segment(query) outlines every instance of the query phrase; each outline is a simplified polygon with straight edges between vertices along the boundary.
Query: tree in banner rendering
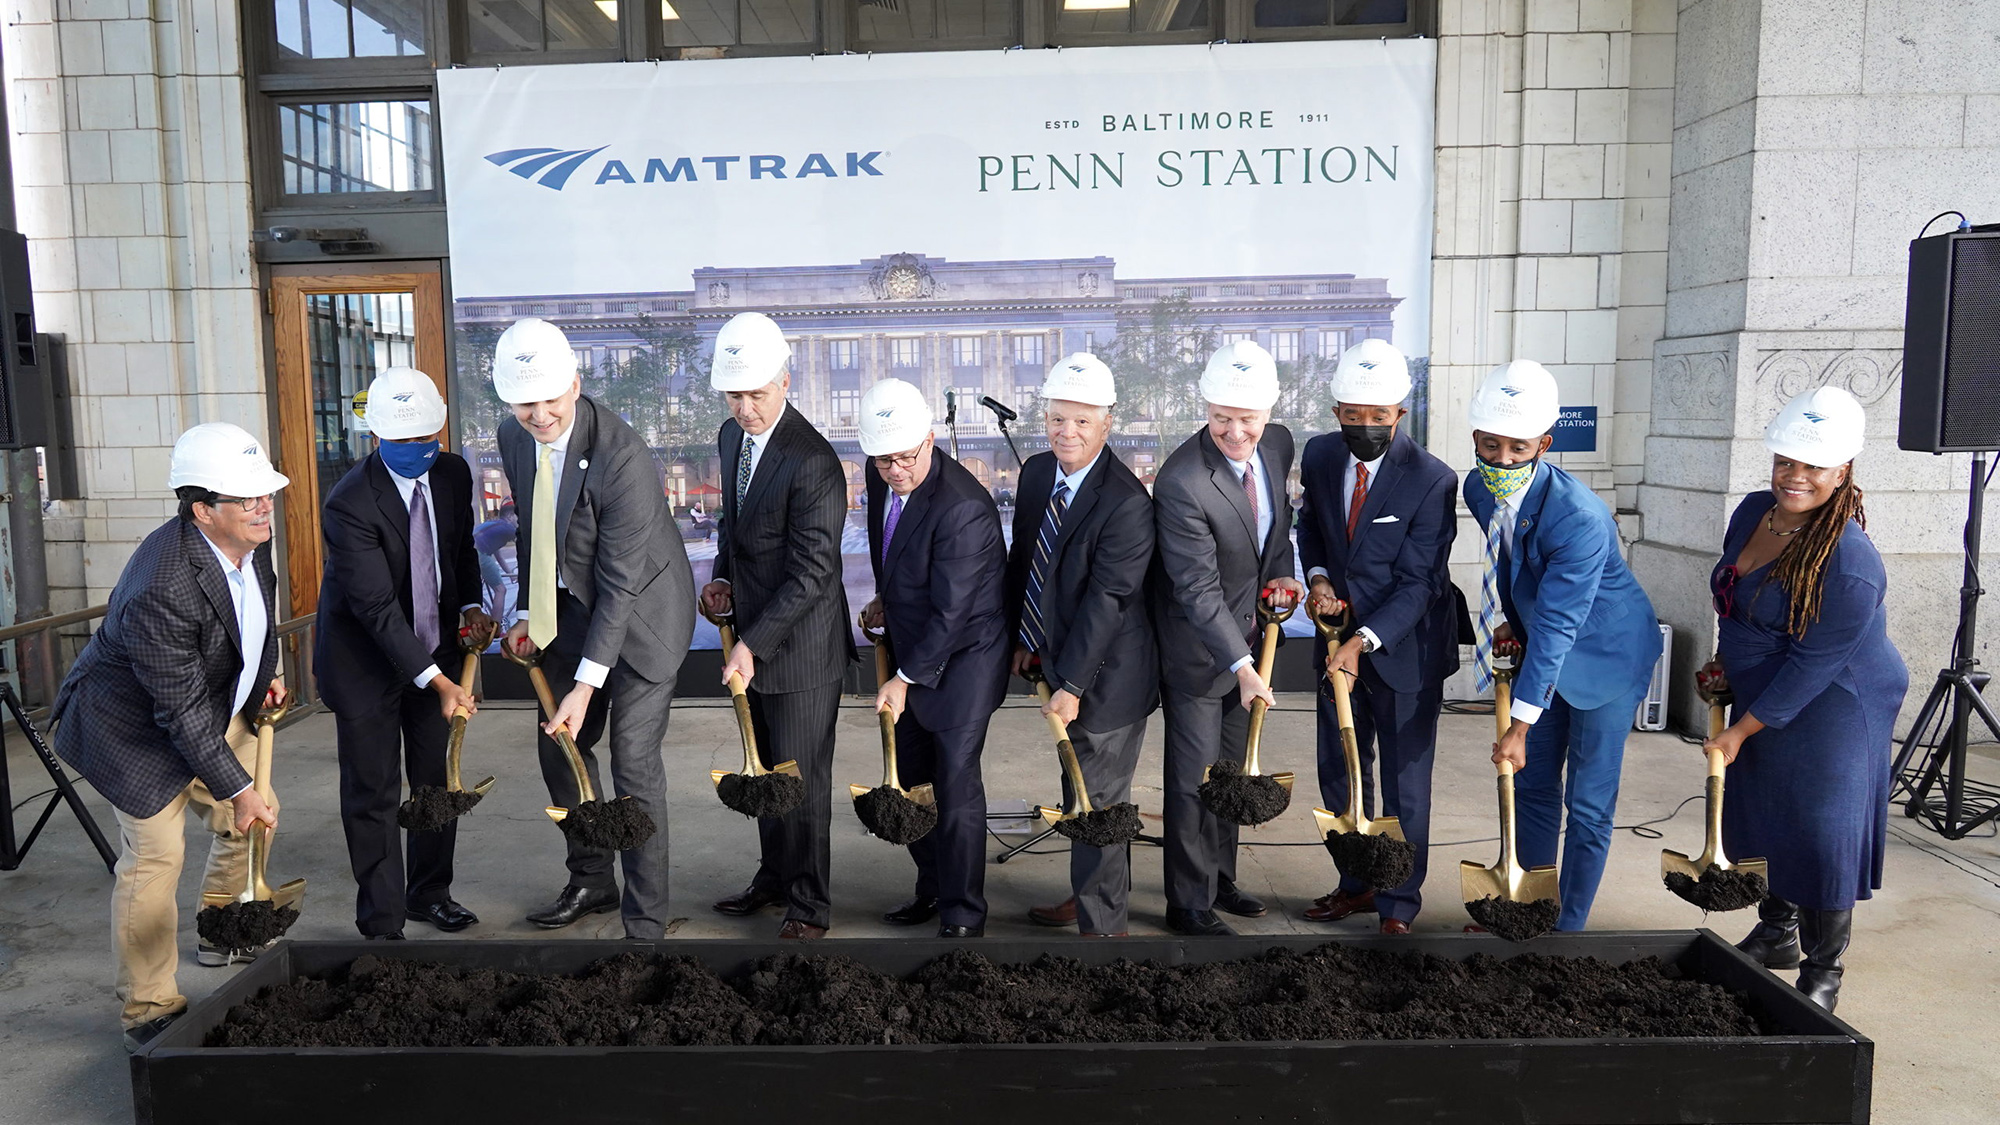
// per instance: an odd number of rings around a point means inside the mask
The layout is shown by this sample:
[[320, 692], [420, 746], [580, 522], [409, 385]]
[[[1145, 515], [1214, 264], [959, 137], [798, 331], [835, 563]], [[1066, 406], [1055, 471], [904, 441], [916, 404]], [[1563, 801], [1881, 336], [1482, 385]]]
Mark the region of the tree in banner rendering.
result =
[[715, 441], [726, 413], [723, 396], [709, 389], [707, 360], [700, 339], [689, 326], [662, 324], [643, 314], [633, 332], [642, 345], [630, 350], [623, 359], [607, 359], [587, 383], [592, 395], [626, 419], [650, 446], [664, 468], [677, 464], [687, 465], [693, 478], [713, 485], [709, 469], [715, 457]]
[[455, 328], [455, 336], [458, 380], [453, 403], [460, 418], [458, 433], [469, 443], [491, 444], [501, 419], [511, 416], [511, 409], [492, 392], [490, 380], [496, 344], [505, 325], [476, 323], [460, 323]]
[[1158, 299], [1145, 309], [1121, 315], [1117, 335], [1101, 355], [1115, 375], [1122, 405], [1131, 402], [1130, 413], [1120, 410], [1127, 433], [1134, 421], [1151, 419], [1164, 447], [1194, 427], [1202, 412], [1198, 384], [1210, 354], [1219, 346], [1216, 328], [1199, 321], [1185, 290]]

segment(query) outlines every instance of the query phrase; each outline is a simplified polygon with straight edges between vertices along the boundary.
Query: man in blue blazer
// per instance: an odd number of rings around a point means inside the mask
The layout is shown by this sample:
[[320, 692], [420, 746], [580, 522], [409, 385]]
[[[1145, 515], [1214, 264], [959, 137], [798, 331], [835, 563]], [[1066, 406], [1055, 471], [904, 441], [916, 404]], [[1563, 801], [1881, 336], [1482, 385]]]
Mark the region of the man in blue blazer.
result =
[[1494, 748], [1493, 760], [1515, 765], [1519, 860], [1525, 867], [1554, 863], [1562, 808], [1568, 807], [1567, 837], [1561, 866], [1559, 931], [1583, 929], [1608, 855], [1625, 740], [1659, 654], [1657, 619], [1645, 594], [1626, 566], [1613, 514], [1587, 486], [1542, 459], [1560, 411], [1554, 378], [1537, 362], [1515, 361], [1490, 371], [1472, 400], [1469, 412], [1478, 464], [1464, 483], [1464, 501], [1485, 532], [1481, 606], [1477, 630], [1480, 686], [1490, 683], [1493, 646], [1517, 642], [1523, 646], [1522, 663], [1514, 682], [1510, 729]]
[[988, 907], [983, 893], [986, 803], [980, 761], [990, 717], [1003, 698], [1008, 650], [1002, 595], [1006, 556], [997, 509], [990, 494], [971, 473], [934, 446], [932, 411], [915, 385], [891, 378], [872, 385], [862, 399], [858, 437], [866, 463], [870, 555], [878, 595], [862, 612], [868, 628], [884, 627], [897, 671], [877, 694], [876, 711], [886, 706], [895, 714], [899, 780], [907, 787], [931, 783], [940, 820], [932, 831], [908, 847], [918, 869], [914, 898], [884, 917], [893, 924], [917, 924], [937, 914], [942, 938], [982, 937]]
[[[1443, 682], [1457, 669], [1457, 604], [1447, 567], [1456, 530], [1456, 474], [1399, 430], [1411, 384], [1404, 357], [1389, 342], [1370, 338], [1347, 350], [1340, 362], [1333, 385], [1340, 430], [1308, 441], [1302, 459], [1303, 504], [1299, 516], [1299, 548], [1311, 588], [1309, 607], [1320, 614], [1351, 608], [1354, 632], [1333, 653], [1319, 650], [1329, 676], [1345, 675], [1353, 691], [1353, 716], [1362, 764], [1363, 809], [1374, 809], [1374, 771], [1379, 749], [1383, 816], [1395, 816], [1417, 853], [1412, 875], [1400, 886], [1378, 892], [1349, 878], [1305, 911], [1307, 921], [1328, 922], [1374, 908], [1383, 934], [1407, 934], [1420, 906], [1427, 865], [1432, 768]], [[1318, 766], [1324, 807], [1342, 811], [1349, 800], [1342, 736], [1330, 688], [1319, 697]]]

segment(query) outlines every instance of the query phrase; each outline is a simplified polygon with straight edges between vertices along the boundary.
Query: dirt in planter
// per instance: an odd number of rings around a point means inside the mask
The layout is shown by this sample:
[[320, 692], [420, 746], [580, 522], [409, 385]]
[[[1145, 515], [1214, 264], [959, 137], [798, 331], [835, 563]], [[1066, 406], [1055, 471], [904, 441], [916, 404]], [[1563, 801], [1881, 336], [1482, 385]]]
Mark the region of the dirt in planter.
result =
[[608, 802], [594, 800], [581, 803], [569, 809], [560, 826], [565, 835], [589, 846], [621, 851], [640, 847], [658, 830], [651, 817], [633, 800], [621, 798]]
[[1123, 960], [1097, 967], [1047, 954], [1025, 965], [1000, 965], [971, 950], [953, 951], [899, 980], [844, 957], [786, 953], [765, 958], [725, 979], [690, 958], [620, 954], [568, 977], [530, 975], [364, 956], [324, 979], [305, 979], [269, 988], [231, 1010], [205, 1041], [209, 1047], [373, 1047], [1062, 1043], [1754, 1036], [1766, 1031], [1742, 996], [1717, 985], [1686, 979], [1676, 966], [1650, 957], [1618, 966], [1598, 959], [1527, 954], [1504, 960], [1480, 953], [1461, 961], [1420, 952], [1368, 949], [1333, 942], [1304, 953], [1276, 949], [1242, 960], [1172, 966]]
[[439, 786], [420, 786], [413, 789], [409, 798], [399, 807], [396, 820], [400, 828], [412, 831], [431, 831], [444, 828], [458, 817], [468, 812], [481, 801], [483, 794], [466, 791], [455, 791]]
[[1283, 813], [1290, 803], [1290, 792], [1269, 775], [1244, 774], [1242, 765], [1226, 757], [1211, 764], [1207, 778], [1198, 787], [1198, 795], [1209, 811], [1219, 818], [1240, 826], [1252, 826], [1265, 823]]
[[1763, 876], [1737, 869], [1725, 869], [1711, 863], [1703, 871], [1699, 879], [1694, 879], [1681, 872], [1668, 873], [1664, 877], [1665, 886], [1676, 895], [1708, 912], [1726, 912], [1745, 908], [1761, 902], [1769, 893], [1768, 883]]
[[1539, 937], [1553, 930], [1560, 913], [1559, 903], [1552, 899], [1538, 899], [1523, 903], [1490, 896], [1465, 903], [1468, 914], [1474, 922], [1494, 934], [1510, 941], [1520, 942]]
[[223, 950], [255, 950], [282, 936], [300, 916], [298, 910], [290, 907], [278, 907], [268, 900], [254, 900], [247, 902], [233, 902], [223, 906], [207, 906], [198, 912], [196, 922], [199, 938], [208, 945]]
[[773, 818], [786, 815], [803, 802], [806, 793], [802, 778], [782, 773], [768, 773], [752, 777], [737, 773], [723, 775], [717, 786], [717, 794], [725, 806], [748, 817]]
[[1323, 842], [1341, 874], [1374, 890], [1392, 889], [1409, 880], [1414, 868], [1415, 846], [1410, 842], [1383, 835], [1348, 832], [1328, 833]]
[[1121, 802], [1072, 818], [1058, 820], [1053, 827], [1059, 834], [1075, 842], [1099, 848], [1121, 845], [1138, 837], [1143, 829], [1137, 805], [1129, 802]]
[[875, 836], [892, 844], [907, 845], [915, 842], [927, 834], [938, 823], [938, 812], [934, 806], [925, 805], [913, 800], [899, 789], [883, 784], [854, 798], [856, 814], [866, 828]]

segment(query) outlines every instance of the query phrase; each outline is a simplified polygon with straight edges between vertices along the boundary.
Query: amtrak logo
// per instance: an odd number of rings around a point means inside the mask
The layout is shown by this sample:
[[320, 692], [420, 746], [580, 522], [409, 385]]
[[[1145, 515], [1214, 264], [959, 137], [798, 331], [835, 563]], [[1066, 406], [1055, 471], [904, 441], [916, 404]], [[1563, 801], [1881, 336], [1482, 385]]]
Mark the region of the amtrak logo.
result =
[[1370, 361], [1361, 361], [1356, 365], [1363, 369], [1372, 371], [1377, 367], [1377, 363]]
[[242, 452], [242, 456], [262, 456], [262, 451], [257, 445], [253, 444], [252, 446], [245, 448]]
[[415, 397], [413, 392], [404, 393], [392, 396], [394, 401], [402, 403], [408, 403]]
[[742, 345], [727, 346], [723, 349], [727, 354], [733, 357], [739, 355], [742, 350]]
[[1508, 385], [1503, 385], [1498, 389], [1503, 393], [1511, 398], [1518, 396], [1522, 391], [1520, 388]]
[[528, 365], [533, 363], [538, 353], [534, 351], [517, 353], [514, 357], [515, 362], [524, 365]]
[[875, 416], [879, 418], [886, 419], [892, 418], [895, 412], [893, 407], [875, 412]]
[[511, 149], [486, 155], [484, 159], [521, 177], [556, 191], [562, 190], [570, 178], [582, 164], [608, 146], [586, 150], [564, 150], [549, 148], [529, 148]]
[[1821, 423], [1825, 420], [1824, 416], [1809, 411], [1803, 412], [1803, 417], [1809, 421], [1815, 424]]
[[1238, 362], [1229, 364], [1237, 371], [1246, 373], [1252, 370], [1252, 365], [1246, 362]]

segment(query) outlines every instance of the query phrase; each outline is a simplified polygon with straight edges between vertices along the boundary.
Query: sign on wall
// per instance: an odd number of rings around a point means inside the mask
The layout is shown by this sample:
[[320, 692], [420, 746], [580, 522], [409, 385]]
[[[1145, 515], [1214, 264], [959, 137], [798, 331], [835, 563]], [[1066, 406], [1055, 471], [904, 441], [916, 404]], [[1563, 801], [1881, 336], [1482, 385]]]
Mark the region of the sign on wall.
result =
[[450, 230], [463, 443], [484, 472], [489, 511], [508, 495], [491, 439], [501, 408], [485, 384], [493, 341], [508, 322], [533, 314], [561, 324], [578, 350], [587, 392], [622, 413], [659, 452], [664, 486], [696, 559], [710, 557], [721, 475], [714, 446], [724, 407], [705, 379], [714, 333], [731, 315], [750, 308], [775, 316], [795, 345], [792, 403], [826, 432], [848, 464], [854, 505], [845, 550], [858, 605], [869, 587], [854, 415], [866, 386], [891, 375], [923, 386], [941, 417], [955, 409], [958, 457], [1008, 505], [1019, 465], [984, 398], [1021, 412], [1012, 430], [1023, 457], [1041, 448], [1037, 389], [1047, 368], [1068, 351], [1096, 351], [1120, 380], [1114, 448], [1143, 478], [1201, 423], [1194, 385], [1209, 351], [1233, 339], [1255, 339], [1277, 357], [1287, 390], [1275, 416], [1305, 436], [1333, 428], [1327, 384], [1340, 351], [1361, 338], [1384, 337], [1427, 366], [1435, 43], [1401, 40], [758, 59], [449, 70], [438, 73]]

